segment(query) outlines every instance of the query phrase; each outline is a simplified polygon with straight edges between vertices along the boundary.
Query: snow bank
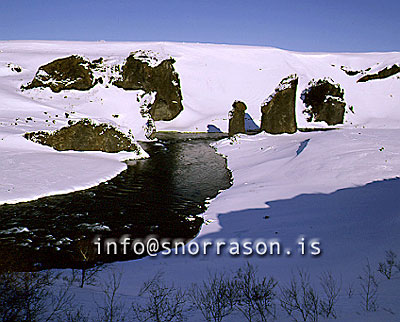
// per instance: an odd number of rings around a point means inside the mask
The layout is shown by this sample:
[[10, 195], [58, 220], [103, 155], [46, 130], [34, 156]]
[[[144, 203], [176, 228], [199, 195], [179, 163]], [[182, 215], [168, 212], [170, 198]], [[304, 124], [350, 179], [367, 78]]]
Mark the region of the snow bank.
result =
[[14, 203], [36, 199], [46, 196], [67, 193], [92, 187], [111, 179], [128, 167], [123, 161], [147, 156], [143, 149], [139, 155], [133, 152], [122, 152], [115, 154], [100, 152], [79, 152], [75, 151], [59, 152], [47, 147], [33, 143], [20, 136], [5, 136], [0, 132], [0, 163], [2, 167], [0, 173], [0, 204], [7, 203]]

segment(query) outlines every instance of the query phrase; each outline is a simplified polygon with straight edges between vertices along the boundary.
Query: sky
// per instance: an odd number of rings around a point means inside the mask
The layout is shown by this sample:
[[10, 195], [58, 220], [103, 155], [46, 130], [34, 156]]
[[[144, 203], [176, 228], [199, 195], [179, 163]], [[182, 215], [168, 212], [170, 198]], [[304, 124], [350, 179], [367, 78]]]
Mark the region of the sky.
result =
[[353, 52], [378, 51], [400, 51], [400, 0], [373, 1], [369, 0], [278, 0], [274, 1], [264, 0], [153, 0], [112, 0], [0, 0], [0, 40], [44, 40], [121, 41], [168, 41], [237, 44], [269, 46], [298, 51]]

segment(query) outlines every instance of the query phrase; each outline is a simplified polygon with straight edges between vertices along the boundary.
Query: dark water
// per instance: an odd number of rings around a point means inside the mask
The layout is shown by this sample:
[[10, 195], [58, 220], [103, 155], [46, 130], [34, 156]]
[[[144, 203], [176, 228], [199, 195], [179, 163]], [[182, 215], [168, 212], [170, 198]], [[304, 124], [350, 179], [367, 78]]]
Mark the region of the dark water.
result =
[[196, 236], [203, 222], [197, 215], [206, 210], [206, 199], [215, 197], [219, 191], [230, 187], [231, 176], [226, 167], [225, 159], [218, 155], [209, 145], [214, 136], [210, 135], [202, 137], [185, 134], [160, 134], [158, 142], [142, 143], [143, 148], [151, 155], [149, 159], [128, 162], [128, 169], [113, 179], [94, 188], [63, 195], [42, 198], [36, 201], [0, 206], [0, 269], [28, 270], [59, 267], [80, 267], [97, 263], [133, 259], [138, 257], [130, 251], [124, 256], [119, 250], [117, 255], [98, 255], [92, 242], [98, 238], [103, 242], [107, 238], [119, 238], [125, 234], [135, 238], [143, 238], [151, 234], [160, 238], [179, 238], [190, 239]]

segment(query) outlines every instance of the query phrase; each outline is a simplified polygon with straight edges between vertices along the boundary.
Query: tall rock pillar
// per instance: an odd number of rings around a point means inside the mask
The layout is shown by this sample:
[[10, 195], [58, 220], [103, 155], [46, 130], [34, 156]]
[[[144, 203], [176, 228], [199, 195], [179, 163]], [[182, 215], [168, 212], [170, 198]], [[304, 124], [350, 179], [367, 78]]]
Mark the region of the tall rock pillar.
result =
[[296, 94], [298, 80], [297, 75], [291, 75], [291, 76], [284, 78], [279, 84], [275, 91], [263, 104], [261, 108], [262, 116], [260, 129], [272, 134], [293, 133], [297, 132], [296, 114], [295, 110]]
[[241, 133], [245, 133], [245, 111], [247, 108], [245, 104], [243, 102], [239, 101], [235, 101], [232, 106], [232, 110], [229, 113], [229, 136], [233, 136], [234, 134]]

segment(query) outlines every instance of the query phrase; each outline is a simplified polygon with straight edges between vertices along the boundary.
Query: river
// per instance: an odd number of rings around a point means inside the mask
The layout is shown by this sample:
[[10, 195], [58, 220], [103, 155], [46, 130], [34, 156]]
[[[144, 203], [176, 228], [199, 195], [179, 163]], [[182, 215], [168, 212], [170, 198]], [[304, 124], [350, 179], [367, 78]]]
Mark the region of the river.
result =
[[157, 141], [140, 143], [151, 158], [143, 160], [127, 161], [128, 169], [109, 181], [90, 189], [57, 196], [46, 197], [33, 201], [0, 206], [0, 269], [29, 271], [52, 268], [80, 267], [119, 260], [130, 260], [140, 257], [132, 252], [114, 255], [106, 254], [99, 255], [95, 250], [94, 240], [118, 239], [125, 235], [134, 238], [144, 238], [152, 234], [158, 238], [182, 238], [186, 240], [194, 238], [198, 233], [204, 221], [199, 215], [206, 210], [207, 200], [215, 197], [220, 191], [230, 187], [232, 178], [230, 172], [226, 167], [226, 160], [215, 152], [209, 143], [222, 137], [217, 134], [197, 134], [159, 133]]

